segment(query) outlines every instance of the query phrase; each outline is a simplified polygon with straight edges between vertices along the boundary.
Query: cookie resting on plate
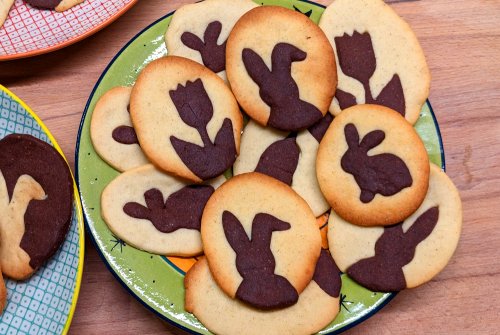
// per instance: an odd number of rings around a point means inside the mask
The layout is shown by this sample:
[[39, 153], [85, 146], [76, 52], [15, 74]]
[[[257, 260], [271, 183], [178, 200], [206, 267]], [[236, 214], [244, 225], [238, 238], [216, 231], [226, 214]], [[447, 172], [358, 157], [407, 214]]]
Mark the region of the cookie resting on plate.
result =
[[260, 173], [253, 172], [233, 177], [216, 190], [207, 203], [202, 218], [201, 233], [204, 250], [213, 276], [223, 291], [231, 297], [235, 297], [255, 307], [262, 309], [270, 309], [286, 307], [296, 303], [298, 296], [305, 288], [312, 278], [315, 266], [321, 250], [321, 234], [317, 227], [315, 216], [305, 201], [287, 185], [271, 177]]
[[335, 115], [339, 114], [342, 110], [357, 104], [376, 104], [385, 106], [395, 110], [405, 117], [410, 124], [415, 124], [418, 119], [422, 108], [429, 94], [431, 76], [426, 61], [424, 54], [415, 34], [407, 23], [388, 5], [381, 0], [334, 0], [325, 10], [318, 25], [326, 34], [336, 54], [338, 74], [338, 85], [334, 101], [331, 106], [330, 111]]
[[399, 113], [386, 107], [375, 105], [356, 105], [345, 110], [335, 118], [320, 143], [316, 164], [318, 182], [325, 197], [337, 214], [353, 224], [366, 226], [379, 225], [391, 225], [406, 219], [421, 205], [427, 191], [429, 174], [429, 159], [424, 144], [415, 130]]
[[330, 250], [340, 269], [361, 285], [371, 290], [384, 292], [397, 291], [407, 288], [413, 288], [431, 280], [446, 266], [456, 249], [460, 236], [462, 224], [462, 208], [459, 193], [450, 178], [436, 166], [431, 163], [429, 189], [422, 204], [415, 213], [402, 222], [392, 226], [384, 227], [362, 227], [351, 224], [341, 218], [332, 211], [329, 221], [328, 238]]
[[337, 82], [335, 59], [333, 50], [323, 31], [306, 16], [286, 8], [274, 6], [260, 6], [249, 11], [241, 17], [229, 35], [226, 51], [226, 67], [228, 80], [236, 98], [243, 109], [250, 117], [263, 126], [269, 126], [286, 131], [295, 131], [305, 129], [320, 120], [327, 112], [334, 95]]
[[231, 91], [220, 77], [204, 66], [186, 58], [174, 56], [166, 56], [151, 62], [141, 72], [133, 88], [130, 103], [130, 115], [142, 149], [150, 161], [164, 171], [195, 182], [201, 182], [218, 176], [232, 166], [238, 154], [243, 120], [239, 107]]
[[239, 18], [249, 10], [258, 6], [256, 3], [250, 0], [205, 0], [205, 1], [188, 4], [182, 6], [176, 10], [168, 27], [165, 36], [165, 41], [169, 55], [185, 57], [204, 65], [217, 74], [223, 79], [227, 81], [225, 69], [226, 67], [226, 42], [230, 32]]
[[112, 232], [127, 243], [137, 248], [156, 254], [182, 256], [186, 257], [199, 255], [202, 251], [200, 232], [201, 218], [203, 210], [207, 201], [217, 187], [225, 181], [224, 175], [202, 184], [192, 184], [164, 173], [149, 163], [144, 166], [124, 172], [110, 182], [102, 192], [101, 199], [102, 217]]
[[233, 167], [234, 175], [255, 171], [274, 177], [292, 187], [308, 204], [317, 218], [328, 210], [330, 206], [322, 194], [317, 181], [315, 168], [316, 164], [316, 159], [319, 143], [333, 119], [332, 114], [328, 114], [314, 125], [306, 130], [289, 133], [262, 126], [250, 120], [244, 129], [241, 141], [240, 153]]
[[0, 212], [4, 214], [0, 218], [0, 268], [5, 276], [15, 279], [24, 279], [29, 277], [55, 253], [63, 241], [69, 228], [72, 216], [73, 206], [73, 182], [70, 170], [65, 160], [52, 146], [29, 135], [12, 134], [0, 140]]
[[288, 334], [293, 335], [313, 334], [319, 331], [334, 319], [339, 312], [339, 300], [341, 281], [338, 268], [327, 251], [322, 250], [321, 255], [316, 265], [313, 279], [299, 296], [297, 303], [287, 308], [271, 311], [263, 311], [248, 306], [236, 299], [231, 299], [221, 290], [213, 278], [205, 258], [200, 259], [186, 275], [184, 282], [186, 290], [185, 297], [186, 310], [192, 313], [210, 330], [217, 334], [224, 335], [240, 334], [245, 335], [259, 335], [263, 334], [274, 335]]

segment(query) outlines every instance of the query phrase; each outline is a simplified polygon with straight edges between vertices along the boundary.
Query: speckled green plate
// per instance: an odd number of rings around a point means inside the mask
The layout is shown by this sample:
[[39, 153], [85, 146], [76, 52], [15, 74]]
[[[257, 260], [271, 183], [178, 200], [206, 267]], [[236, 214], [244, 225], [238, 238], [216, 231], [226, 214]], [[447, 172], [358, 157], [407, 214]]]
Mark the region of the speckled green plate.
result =
[[[130, 247], [111, 233], [101, 217], [100, 195], [105, 186], [119, 174], [98, 156], [92, 146], [89, 133], [90, 121], [95, 104], [106, 91], [115, 86], [124, 85], [128, 86], [133, 85], [139, 72], [149, 62], [167, 54], [163, 37], [171, 18], [171, 13], [152, 24], [141, 32], [122, 49], [106, 69], [97, 83], [89, 99], [82, 118], [76, 150], [77, 180], [80, 189], [86, 223], [91, 236], [104, 261], [115, 276], [137, 299], [162, 318], [178, 327], [195, 334], [211, 334], [192, 314], [184, 312], [184, 290], [183, 285], [184, 271], [196, 260], [192, 259], [184, 260], [153, 255]], [[334, 321], [322, 330], [320, 334], [336, 334], [350, 328], [374, 314], [394, 297], [396, 293], [382, 293], [372, 292], [359, 286], [346, 276], [342, 274], [341, 311]], [[428, 102], [422, 109], [421, 116], [415, 127], [423, 140], [432, 162], [444, 168], [444, 156], [438, 126]], [[257, 2], [269, 5], [278, 5], [299, 11], [310, 17], [314, 22], [318, 21], [324, 9], [321, 5], [309, 2], [296, 0], [262, 0]]]
[[[83, 217], [77, 188], [74, 184], [74, 204], [72, 221], [69, 230], [61, 247], [33, 276], [24, 281], [17, 281], [6, 279], [5, 283], [7, 288], [7, 303], [4, 311], [0, 316], [0, 334], [16, 335], [27, 334], [43, 335], [48, 334], [66, 334], [69, 329], [78, 298], [83, 270], [84, 252], [84, 238]], [[55, 147], [57, 151], [63, 155], [62, 151], [52, 135], [35, 113], [12, 92], [0, 85], [0, 140], [11, 133], [29, 134]]]

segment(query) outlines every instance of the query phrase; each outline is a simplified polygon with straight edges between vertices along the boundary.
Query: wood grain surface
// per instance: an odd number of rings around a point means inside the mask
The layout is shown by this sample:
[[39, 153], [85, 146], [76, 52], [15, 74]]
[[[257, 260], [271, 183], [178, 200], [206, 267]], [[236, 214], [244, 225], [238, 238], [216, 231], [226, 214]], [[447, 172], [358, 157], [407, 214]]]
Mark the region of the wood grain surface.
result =
[[[422, 44], [433, 76], [430, 99], [440, 125], [446, 153], [447, 172], [459, 188], [463, 200], [464, 220], [462, 237], [457, 250], [448, 267], [429, 283], [418, 288], [402, 292], [387, 306], [367, 321], [346, 332], [352, 334], [500, 334], [500, 72], [500, 0], [453, 0], [399, 1], [392, 1], [392, 7], [411, 24]], [[185, 3], [194, 2], [185, 0], [149, 0], [140, 2], [116, 22], [93, 36], [70, 47], [39, 57], [0, 63], [0, 82], [19, 96], [41, 117], [57, 139], [73, 167], [76, 136], [84, 106], [99, 76], [115, 54], [138, 32], [150, 23]], [[185, 334], [161, 320], [127, 293], [107, 269], [87, 235], [85, 262], [81, 291], [70, 334]], [[329, 4], [332, 0], [320, 0], [322, 4]]]

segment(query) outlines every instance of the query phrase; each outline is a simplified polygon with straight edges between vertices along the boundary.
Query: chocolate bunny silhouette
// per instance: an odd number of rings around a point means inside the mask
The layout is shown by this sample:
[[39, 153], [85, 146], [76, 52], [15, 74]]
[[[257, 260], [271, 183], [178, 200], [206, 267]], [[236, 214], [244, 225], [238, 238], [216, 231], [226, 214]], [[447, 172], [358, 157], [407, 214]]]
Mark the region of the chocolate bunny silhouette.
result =
[[129, 202], [124, 205], [123, 210], [128, 216], [139, 219], [145, 219], [150, 221], [158, 231], [165, 233], [170, 233], [182, 228], [200, 230], [202, 213], [207, 201], [214, 191], [213, 187], [209, 185], [189, 185], [173, 193], [164, 202], [162, 192], [155, 188], [149, 190], [143, 193], [147, 207], [135, 202]]
[[307, 53], [292, 45], [287, 43], [277, 43], [272, 52], [272, 70], [270, 70], [259, 55], [249, 48], [245, 48], [242, 54], [243, 62], [248, 73], [252, 79], [260, 88], [259, 94], [263, 101], [270, 106], [271, 109], [268, 124], [276, 128], [283, 130], [296, 131], [307, 127], [313, 124], [322, 117], [322, 114], [314, 105], [299, 99], [299, 89], [295, 81], [291, 75], [291, 62], [302, 61], [306, 59]]
[[412, 177], [404, 161], [392, 154], [387, 153], [369, 156], [368, 151], [382, 143], [385, 138], [385, 133], [380, 130], [376, 130], [369, 133], [359, 143], [359, 135], [356, 126], [351, 123], [345, 126], [344, 131], [346, 140], [348, 145], [348, 149], [342, 157], [341, 162], [342, 169], [348, 173], [352, 174], [361, 190], [360, 199], [362, 203], [369, 203], [374, 197], [376, 193], [386, 196], [394, 195], [403, 189], [412, 185]]
[[349, 267], [346, 272], [351, 277], [357, 282], [373, 291], [399, 291], [406, 288], [406, 282], [402, 268], [406, 265], [411, 262], [414, 257], [417, 245], [428, 237], [432, 232], [439, 218], [439, 207], [432, 207], [422, 214], [404, 234], [401, 223], [384, 228], [384, 232], [375, 245], [375, 256], [361, 260]]
[[290, 229], [290, 224], [280, 220], [269, 214], [261, 213], [255, 215], [252, 225], [251, 239], [249, 239], [243, 227], [237, 217], [228, 211], [224, 211], [222, 217], [223, 227], [226, 238], [234, 251], [236, 252], [236, 266], [238, 271], [243, 278], [243, 280], [237, 290], [236, 297], [258, 308], [267, 310], [277, 308], [282, 308], [292, 305], [298, 301], [298, 293], [286, 278], [273, 273], [276, 265], [270, 246], [273, 231], [282, 231]]
[[222, 29], [222, 24], [218, 21], [209, 22], [204, 34], [204, 42], [197, 36], [189, 32], [184, 32], [181, 36], [181, 41], [188, 47], [194, 50], [199, 51], [202, 58], [203, 64], [215, 73], [225, 70], [225, 61], [226, 41], [220, 45], [216, 44]]

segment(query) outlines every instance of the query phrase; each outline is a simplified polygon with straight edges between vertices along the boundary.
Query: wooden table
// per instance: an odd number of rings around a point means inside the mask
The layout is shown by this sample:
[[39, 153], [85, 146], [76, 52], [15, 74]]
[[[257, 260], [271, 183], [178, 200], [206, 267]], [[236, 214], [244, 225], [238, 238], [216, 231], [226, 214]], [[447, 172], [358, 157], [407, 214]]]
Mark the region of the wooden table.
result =
[[[500, 334], [500, 196], [500, 21], [500, 2], [496, 0], [428, 0], [424, 1], [394, 1], [392, 7], [411, 24], [422, 44], [433, 76], [430, 98], [440, 125], [446, 153], [447, 171], [460, 190], [463, 201], [464, 221], [462, 237], [458, 249], [447, 268], [429, 283], [419, 288], [402, 292], [386, 307], [369, 320], [350, 330], [347, 334]], [[0, 83], [12, 90], [37, 112], [55, 136], [73, 167], [76, 136], [83, 109], [93, 87], [104, 68], [124, 44], [148, 24], [185, 3], [194, 2], [185, 0], [143, 0], [109, 27], [82, 42], [53, 53], [29, 59], [0, 63]], [[127, 293], [110, 273], [87, 237], [84, 272], [80, 295], [70, 334], [184, 334], [161, 320]], [[319, 0], [325, 5], [332, 0]]]

